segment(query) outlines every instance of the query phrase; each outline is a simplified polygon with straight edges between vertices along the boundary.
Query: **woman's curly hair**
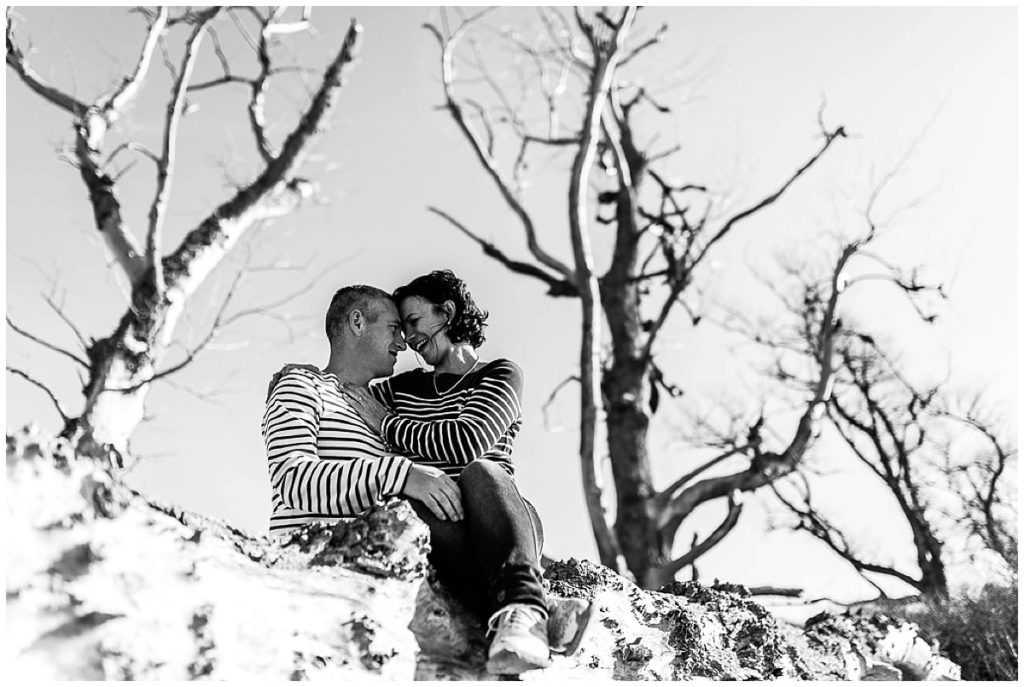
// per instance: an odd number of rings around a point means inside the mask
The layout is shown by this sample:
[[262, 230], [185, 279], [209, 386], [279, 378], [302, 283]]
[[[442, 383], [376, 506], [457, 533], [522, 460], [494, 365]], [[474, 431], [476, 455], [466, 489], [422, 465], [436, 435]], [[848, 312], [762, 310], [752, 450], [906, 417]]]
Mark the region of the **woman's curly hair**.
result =
[[467, 342], [478, 348], [485, 340], [484, 330], [488, 313], [479, 308], [473, 299], [464, 281], [460, 279], [450, 270], [434, 270], [428, 274], [416, 278], [406, 285], [396, 289], [393, 294], [394, 301], [400, 305], [405, 298], [418, 296], [433, 304], [437, 311], [446, 300], [451, 300], [455, 305], [455, 313], [448, 327], [448, 337], [454, 343]]

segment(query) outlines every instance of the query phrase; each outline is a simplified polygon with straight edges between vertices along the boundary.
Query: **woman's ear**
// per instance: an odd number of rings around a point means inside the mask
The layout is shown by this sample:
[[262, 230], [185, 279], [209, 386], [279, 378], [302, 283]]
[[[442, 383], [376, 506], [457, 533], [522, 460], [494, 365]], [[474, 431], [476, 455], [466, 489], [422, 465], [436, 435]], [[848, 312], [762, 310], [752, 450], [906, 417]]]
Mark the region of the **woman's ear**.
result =
[[447, 323], [451, 323], [456, 315], [456, 307], [454, 301], [448, 299], [443, 302], [441, 307], [444, 312]]

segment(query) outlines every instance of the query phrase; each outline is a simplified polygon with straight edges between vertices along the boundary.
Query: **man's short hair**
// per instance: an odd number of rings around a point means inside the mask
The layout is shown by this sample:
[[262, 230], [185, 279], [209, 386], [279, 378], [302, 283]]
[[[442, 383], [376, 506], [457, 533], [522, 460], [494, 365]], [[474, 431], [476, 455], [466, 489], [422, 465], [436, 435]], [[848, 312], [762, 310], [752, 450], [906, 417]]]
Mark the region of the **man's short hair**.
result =
[[379, 309], [374, 303], [379, 300], [392, 301], [391, 296], [381, 289], [366, 285], [353, 285], [339, 289], [334, 295], [328, 308], [325, 320], [325, 330], [329, 341], [333, 341], [339, 325], [347, 320], [350, 314], [359, 309], [370, 323], [375, 322], [379, 314]]

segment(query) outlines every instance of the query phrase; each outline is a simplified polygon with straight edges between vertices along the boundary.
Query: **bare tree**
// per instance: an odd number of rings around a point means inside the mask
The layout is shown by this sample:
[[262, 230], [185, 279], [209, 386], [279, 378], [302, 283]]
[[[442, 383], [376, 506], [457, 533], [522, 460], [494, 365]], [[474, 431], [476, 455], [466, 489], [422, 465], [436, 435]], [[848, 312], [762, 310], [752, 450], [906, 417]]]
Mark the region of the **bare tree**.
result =
[[941, 459], [942, 472], [949, 482], [943, 486], [951, 493], [958, 495], [957, 503], [948, 513], [954, 524], [984, 548], [995, 553], [1015, 572], [1018, 566], [1018, 545], [1016, 495], [1016, 474], [1018, 450], [1015, 441], [998, 429], [1002, 424], [985, 406], [983, 394], [977, 394], [967, 400], [955, 399], [940, 404], [936, 412], [937, 419], [946, 420], [956, 428], [965, 430], [971, 439], [981, 439], [980, 445], [970, 441], [965, 448], [958, 449], [954, 438], [942, 438], [935, 444]]
[[[899, 360], [881, 342], [881, 335], [854, 324], [852, 317], [846, 317], [836, 333], [834, 390], [826, 408], [829, 424], [846, 450], [837, 454], [870, 471], [898, 508], [909, 530], [917, 570], [907, 570], [856, 545], [829, 514], [829, 508], [813, 498], [815, 478], [809, 464], [771, 488], [793, 518], [792, 528], [817, 538], [878, 590], [880, 597], [888, 597], [880, 578], [896, 579], [925, 595], [940, 597], [948, 595], [946, 536], [951, 532], [942, 524], [950, 519], [1005, 559], [1017, 546], [1006, 525], [1007, 500], [1002, 492], [1016, 451], [997, 436], [990, 423], [982, 419], [975, 402], [966, 412], [951, 409], [947, 378], [925, 386], [910, 381]], [[787, 270], [796, 283], [790, 294], [781, 294], [794, 326], [788, 332], [776, 333], [746, 323], [744, 333], [773, 352], [774, 363], [765, 373], [780, 387], [807, 394], [809, 382], [793, 370], [817, 363], [811, 351], [820, 311], [819, 283], [808, 269], [791, 264]], [[924, 294], [946, 295], [941, 287], [924, 284], [915, 269], [908, 273], [867, 249], [867, 240], [857, 250], [867, 268], [852, 272], [845, 281], [847, 288], [862, 281], [885, 281], [904, 294], [925, 322], [934, 322], [936, 315], [917, 304]], [[969, 427], [983, 437], [988, 446], [965, 459], [955, 458], [948, 431], [950, 424]], [[870, 238], [878, 231], [869, 209], [867, 216]], [[958, 505], [952, 509], [941, 502], [952, 499]]]
[[[515, 273], [541, 281], [551, 296], [578, 298], [582, 313], [580, 364], [580, 455], [585, 499], [601, 562], [649, 587], [659, 587], [725, 537], [739, 519], [742, 493], [758, 489], [794, 468], [811, 440], [830, 388], [833, 308], [821, 310], [818, 383], [790, 437], [776, 453], [762, 452], [755, 428], [752, 438], [658, 490], [653, 484], [648, 449], [649, 425], [662, 393], [680, 395], [658, 365], [655, 346], [671, 316], [684, 310], [695, 323], [701, 318], [685, 302], [698, 270], [711, 259], [721, 241], [745, 221], [777, 202], [846, 134], [843, 127], [828, 128], [820, 121], [820, 141], [813, 151], [795, 156], [795, 170], [753, 203], [734, 212], [724, 212], [703, 184], [670, 182], [655, 165], [679, 148], [656, 151], [638, 129], [638, 111], [670, 112], [653, 93], [622, 76], [624, 67], [663, 39], [667, 26], [648, 36], [632, 36], [634, 9], [616, 12], [575, 10], [571, 18], [556, 10], [538, 9], [539, 36], [535, 42], [485, 26], [484, 11], [453, 22], [442, 12], [440, 26], [427, 26], [439, 40], [445, 107], [509, 209], [522, 225], [531, 261], [517, 260], [442, 210], [429, 208], [481, 246], [485, 254]], [[567, 230], [573, 247], [571, 264], [553, 255], [540, 245], [541, 233], [525, 204], [525, 173], [534, 150], [563, 150], [573, 155], [567, 181]], [[680, 525], [699, 506], [714, 500], [726, 504], [726, 517], [714, 532], [679, 558], [672, 552]], [[491, 31], [512, 56], [504, 83], [489, 67], [474, 33]], [[594, 222], [612, 226], [615, 238], [609, 265], [600, 275], [593, 261], [591, 226]], [[598, 422], [602, 413], [613, 481], [615, 520], [611, 523], [596, 443]], [[749, 468], [723, 477], [705, 478], [706, 471], [733, 455], [747, 456]], [[513, 152], [502, 154], [498, 144], [511, 137]], [[611, 352], [601, 357], [602, 344], [607, 341]], [[594, 166], [605, 173], [591, 176]], [[459, 77], [460, 68], [472, 76]]]
[[[309, 29], [310, 9], [289, 13], [282, 7], [268, 9], [213, 7], [199, 10], [163, 8], [137, 10], [147, 24], [134, 68], [112, 89], [87, 102], [44, 80], [34, 69], [16, 39], [13, 12], [7, 11], [7, 65], [20, 81], [50, 105], [68, 114], [74, 129], [73, 161], [88, 192], [96, 228], [119, 269], [130, 285], [130, 304], [109, 336], [87, 340], [75, 329], [85, 355], [80, 355], [33, 336], [8, 319], [11, 328], [65, 357], [84, 371], [82, 410], [73, 415], [57, 403], [64, 425], [62, 433], [81, 453], [106, 457], [123, 467], [129, 438], [144, 416], [145, 401], [152, 383], [185, 367], [226, 321], [222, 307], [209, 334], [177, 364], [160, 366], [178, 323], [196, 291], [249, 229], [291, 212], [315, 195], [316, 185], [300, 175], [301, 164], [327, 123], [359, 46], [362, 27], [352, 21], [310, 101], [287, 136], [275, 147], [268, 136], [264, 113], [268, 81], [288, 68], [275, 66], [270, 48], [280, 37]], [[176, 168], [176, 149], [189, 99], [209, 89], [240, 84], [248, 87], [247, 118], [261, 161], [249, 182], [234, 189], [170, 251], [163, 244], [163, 229]], [[130, 139], [115, 146], [108, 140], [149, 79], [159, 49], [173, 79], [157, 150]], [[124, 216], [112, 163], [124, 154], [140, 155], [155, 166], [154, 192], [141, 241]], [[260, 69], [255, 77], [243, 77], [233, 71], [216, 32], [224, 25], [240, 30], [253, 48]], [[224, 75], [201, 83], [193, 79], [197, 62], [210, 43]], [[176, 63], [170, 56], [169, 40], [183, 32], [182, 56]], [[26, 372], [8, 367], [8, 371], [48, 391], [45, 385]], [[257, 28], [258, 38], [252, 37], [246, 23]]]

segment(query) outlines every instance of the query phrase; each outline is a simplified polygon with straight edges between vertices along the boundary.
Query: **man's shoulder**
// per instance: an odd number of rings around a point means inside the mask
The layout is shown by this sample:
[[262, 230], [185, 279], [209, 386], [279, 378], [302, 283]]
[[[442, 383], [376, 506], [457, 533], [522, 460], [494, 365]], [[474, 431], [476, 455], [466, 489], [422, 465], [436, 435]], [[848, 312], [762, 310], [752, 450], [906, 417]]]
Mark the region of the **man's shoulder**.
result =
[[312, 369], [304, 367], [289, 367], [281, 370], [275, 375], [276, 379], [273, 390], [274, 392], [293, 391], [300, 391], [309, 394], [321, 394], [328, 389], [333, 376], [316, 369]]

